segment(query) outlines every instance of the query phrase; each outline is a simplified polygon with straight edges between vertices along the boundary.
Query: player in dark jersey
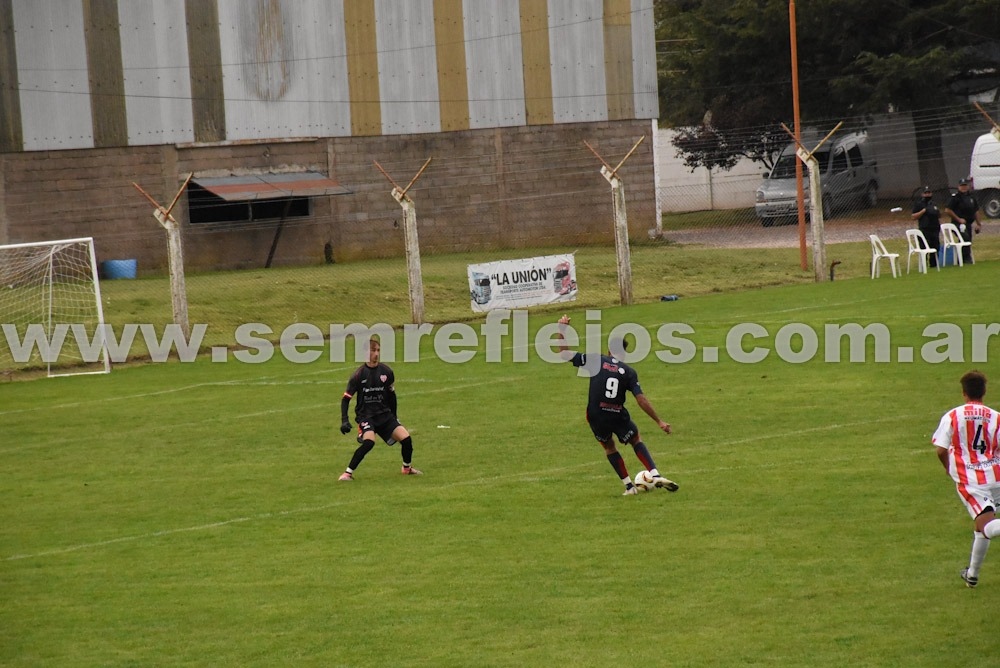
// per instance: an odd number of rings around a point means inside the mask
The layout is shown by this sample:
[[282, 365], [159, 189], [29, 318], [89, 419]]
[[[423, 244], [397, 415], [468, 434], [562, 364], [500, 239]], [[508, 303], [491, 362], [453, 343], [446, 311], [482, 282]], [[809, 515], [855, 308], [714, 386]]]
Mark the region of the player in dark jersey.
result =
[[563, 332], [571, 319], [564, 315], [558, 322], [560, 326], [558, 334], [560, 354], [576, 367], [585, 367], [590, 373], [589, 393], [586, 417], [591, 430], [604, 449], [606, 456], [625, 487], [625, 495], [637, 494], [639, 490], [632, 481], [623, 458], [616, 448], [613, 437], [617, 437], [622, 444], [628, 443], [645, 469], [653, 476], [656, 487], [676, 491], [679, 487], [676, 483], [660, 475], [648, 449], [640, 438], [639, 431], [625, 406], [626, 392], [631, 392], [642, 409], [664, 433], [671, 434], [671, 425], [660, 419], [640, 387], [637, 372], [614, 355], [624, 355], [624, 342], [610, 342], [608, 355], [594, 355], [570, 351], [566, 345]]
[[339, 481], [352, 481], [354, 472], [364, 458], [374, 447], [376, 434], [390, 445], [398, 441], [401, 447], [402, 465], [401, 472], [405, 475], [422, 475], [421, 471], [412, 466], [413, 445], [410, 434], [396, 417], [397, 399], [394, 387], [394, 374], [388, 366], [380, 362], [380, 342], [371, 338], [369, 345], [369, 360], [351, 375], [341, 402], [342, 423], [340, 430], [343, 435], [349, 433], [353, 429], [347, 413], [353, 396], [357, 395], [355, 415], [358, 427], [360, 445], [355, 451], [345, 472], [339, 477]]

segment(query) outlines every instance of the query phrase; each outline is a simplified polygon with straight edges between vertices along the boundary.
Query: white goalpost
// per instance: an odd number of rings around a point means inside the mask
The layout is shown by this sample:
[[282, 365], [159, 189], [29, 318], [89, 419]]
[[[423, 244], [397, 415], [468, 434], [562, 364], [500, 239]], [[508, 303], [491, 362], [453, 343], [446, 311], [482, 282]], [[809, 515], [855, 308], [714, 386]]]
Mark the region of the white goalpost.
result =
[[105, 336], [103, 311], [93, 237], [81, 238], [0, 246], [0, 370], [9, 373], [14, 370], [44, 368], [49, 377], [110, 372], [110, 361]]

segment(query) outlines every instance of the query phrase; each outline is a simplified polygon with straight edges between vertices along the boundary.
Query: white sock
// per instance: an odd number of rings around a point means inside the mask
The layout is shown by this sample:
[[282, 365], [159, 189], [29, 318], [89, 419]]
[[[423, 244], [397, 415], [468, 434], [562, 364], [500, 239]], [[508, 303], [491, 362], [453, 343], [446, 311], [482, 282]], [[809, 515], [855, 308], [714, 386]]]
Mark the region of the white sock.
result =
[[982, 533], [977, 531], [974, 534], [968, 571], [969, 577], [978, 577], [978, 574], [985, 557], [991, 541]]
[[1000, 518], [995, 518], [985, 525], [982, 533], [988, 538], [992, 539], [1000, 535]]
[[651, 475], [655, 478], [656, 477], [661, 477], [661, 475], [658, 471], [658, 469], [654, 467], [654, 468], [649, 471]]

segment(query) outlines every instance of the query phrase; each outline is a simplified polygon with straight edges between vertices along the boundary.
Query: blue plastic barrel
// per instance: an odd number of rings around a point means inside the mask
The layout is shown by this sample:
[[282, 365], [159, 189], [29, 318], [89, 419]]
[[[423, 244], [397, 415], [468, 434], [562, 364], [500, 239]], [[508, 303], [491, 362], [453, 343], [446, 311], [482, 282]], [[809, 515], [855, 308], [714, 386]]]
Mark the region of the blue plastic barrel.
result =
[[137, 262], [136, 259], [122, 259], [120, 260], [109, 260], [101, 262], [101, 273], [105, 279], [136, 279]]

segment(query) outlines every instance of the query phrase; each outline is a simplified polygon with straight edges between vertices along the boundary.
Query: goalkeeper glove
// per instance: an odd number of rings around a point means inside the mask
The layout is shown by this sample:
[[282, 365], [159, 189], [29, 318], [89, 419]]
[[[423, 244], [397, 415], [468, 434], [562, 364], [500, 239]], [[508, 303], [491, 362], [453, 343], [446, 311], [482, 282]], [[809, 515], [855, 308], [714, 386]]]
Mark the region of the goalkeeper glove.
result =
[[349, 420], [344, 420], [340, 427], [340, 431], [342, 434], [346, 434], [352, 430], [352, 426]]

